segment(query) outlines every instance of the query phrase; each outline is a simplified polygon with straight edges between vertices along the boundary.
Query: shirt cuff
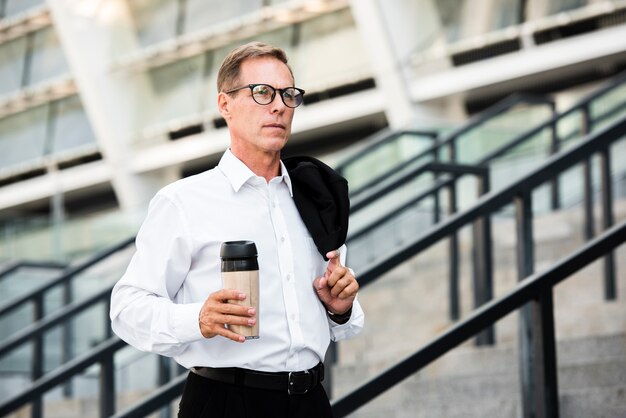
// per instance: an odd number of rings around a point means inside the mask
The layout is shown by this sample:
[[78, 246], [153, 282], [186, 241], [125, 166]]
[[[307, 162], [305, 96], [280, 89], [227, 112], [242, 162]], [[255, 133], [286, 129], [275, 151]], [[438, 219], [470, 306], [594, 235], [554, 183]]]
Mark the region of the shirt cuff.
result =
[[352, 313], [350, 319], [344, 324], [337, 324], [328, 317], [328, 321], [331, 328], [331, 340], [336, 341], [349, 338], [354, 336], [360, 332], [363, 326], [364, 320], [364, 313], [356, 298], [352, 307]]
[[203, 303], [192, 303], [188, 304], [181, 304], [175, 305], [172, 321], [173, 329], [178, 340], [183, 343], [191, 342], [203, 339], [204, 338], [200, 331], [199, 320], [199, 316]]

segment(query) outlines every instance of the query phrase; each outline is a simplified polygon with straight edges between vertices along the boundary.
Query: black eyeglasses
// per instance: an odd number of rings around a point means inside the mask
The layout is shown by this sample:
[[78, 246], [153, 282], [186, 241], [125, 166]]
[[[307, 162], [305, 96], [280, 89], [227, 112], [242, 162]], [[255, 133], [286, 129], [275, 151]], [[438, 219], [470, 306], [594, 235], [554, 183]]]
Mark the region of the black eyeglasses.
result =
[[268, 105], [274, 100], [277, 90], [280, 94], [281, 99], [286, 107], [295, 108], [302, 104], [305, 91], [301, 89], [293, 87], [289, 87], [284, 89], [277, 89], [272, 86], [265, 84], [250, 84], [245, 86], [226, 91], [225, 93], [228, 94], [244, 89], [249, 88], [252, 93], [252, 97], [255, 102], [261, 105]]

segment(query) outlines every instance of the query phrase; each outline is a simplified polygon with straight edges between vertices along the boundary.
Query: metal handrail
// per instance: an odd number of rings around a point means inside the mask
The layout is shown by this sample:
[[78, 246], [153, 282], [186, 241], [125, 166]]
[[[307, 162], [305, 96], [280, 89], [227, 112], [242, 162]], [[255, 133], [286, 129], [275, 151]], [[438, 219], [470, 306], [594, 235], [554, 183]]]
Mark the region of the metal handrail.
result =
[[34, 301], [42, 296], [48, 291], [56, 286], [64, 284], [80, 273], [91, 267], [115, 253], [124, 249], [134, 242], [135, 238], [134, 236], [122, 241], [104, 250], [89, 258], [85, 261], [75, 266], [69, 268], [58, 277], [34, 289], [30, 292], [24, 295], [14, 299], [0, 306], [0, 317], [30, 301]]
[[16, 271], [22, 268], [29, 268], [52, 269], [63, 269], [67, 267], [68, 264], [51, 261], [19, 261], [12, 263], [1, 270], [0, 271], [0, 281], [4, 279], [11, 274]]
[[618, 121], [593, 133], [589, 134], [578, 144], [548, 159], [545, 163], [523, 178], [517, 180], [505, 188], [489, 192], [483, 196], [471, 207], [461, 212], [456, 214], [434, 226], [419, 239], [405, 246], [388, 259], [373, 265], [367, 270], [359, 274], [359, 283], [361, 287], [366, 286], [392, 267], [397, 265], [479, 218], [497, 211], [511, 202], [518, 193], [529, 190], [547, 181], [557, 173], [561, 173], [626, 134], [626, 116]]
[[[525, 177], [503, 189], [491, 192], [484, 196], [472, 207], [454, 216], [434, 227], [421, 239], [406, 246], [388, 259], [373, 266], [366, 272], [359, 275], [360, 286], [368, 284], [377, 277], [433, 244], [482, 216], [489, 216], [511, 202], [515, 202], [518, 212], [517, 222], [518, 244], [518, 275], [520, 280], [532, 275], [534, 267], [532, 229], [532, 207], [531, 202], [532, 190], [577, 164], [583, 163], [592, 155], [599, 152], [602, 163], [604, 229], [611, 229], [611, 192], [609, 178], [606, 172], [609, 168], [609, 146], [626, 135], [626, 116], [619, 120], [587, 136], [578, 144], [554, 156]], [[544, 292], [523, 314], [521, 325], [525, 329], [520, 334], [520, 351], [522, 359], [522, 369], [524, 397], [523, 406], [525, 410], [543, 409], [547, 416], [556, 416], [553, 411], [558, 411], [558, 400], [547, 393], [557, 393], [556, 362], [552, 305], [552, 285], [548, 292]], [[593, 240], [576, 260], [582, 260], [598, 247], [605, 250], [592, 258], [611, 255], [612, 246], [607, 249], [607, 240], [622, 242], [625, 238], [624, 233], [625, 224], [612, 229], [604, 237]], [[409, 366], [402, 362], [390, 372], [384, 375], [372, 385], [385, 384], [387, 388], [403, 379], [402, 375]], [[359, 402], [380, 389], [371, 385], [358, 396]], [[339, 404], [338, 411], [353, 411], [357, 403], [354, 399], [348, 404]], [[491, 320], [464, 337], [461, 341], [495, 322], [499, 317]], [[533, 322], [529, 309], [536, 311], [535, 318], [540, 317], [540, 322]], [[540, 369], [530, 363], [543, 360]], [[499, 302], [490, 302], [485, 306], [490, 307]], [[524, 297], [524, 301], [530, 300], [533, 296]], [[525, 416], [534, 416], [535, 410]], [[542, 372], [540, 378], [534, 375]], [[609, 263], [615, 262], [610, 256]], [[567, 268], [559, 266], [560, 271]]]
[[[48, 373], [40, 379], [36, 381], [26, 390], [14, 396], [0, 405], [0, 416], [5, 416], [30, 402], [34, 399], [43, 395], [49, 390], [61, 384], [70, 378], [82, 372], [96, 363], [101, 363], [110, 359], [115, 352], [126, 346], [126, 343], [117, 337], [111, 337], [83, 355], [69, 361], [60, 367]], [[100, 372], [101, 376], [110, 374], [110, 371], [106, 371], [104, 366]], [[105, 389], [110, 390], [112, 386]], [[106, 367], [112, 367], [111, 364]]]
[[65, 322], [75, 315], [80, 313], [92, 307], [95, 303], [104, 302], [108, 302], [113, 286], [110, 286], [82, 300], [74, 302], [51, 314], [31, 324], [5, 339], [0, 344], [0, 356], [1, 356], [14, 349], [23, 343], [38, 337], [53, 327], [61, 324]]
[[[455, 177], [437, 180], [435, 184], [422, 191], [421, 193], [377, 219], [373, 220], [371, 223], [355, 232], [349, 232], [347, 240], [350, 241], [359, 238], [393, 217], [425, 199], [435, 195], [446, 188], [451, 186], [454, 183]], [[413, 172], [417, 175], [427, 172], [446, 172], [456, 174], [473, 174], [486, 181], [488, 174], [488, 169], [482, 167], [476, 166], [454, 164], [432, 163], [426, 163]], [[388, 193], [392, 192], [398, 185], [402, 185], [409, 181], [409, 179], [399, 184], [393, 183], [387, 187], [370, 196], [367, 196], [367, 200], [361, 201], [351, 206], [351, 215], [366, 206], [362, 203], [370, 203]]]
[[[532, 103], [533, 96], [527, 95], [512, 95], [471, 119], [467, 126], [462, 127], [441, 138], [433, 145], [410, 159], [398, 165], [372, 180], [367, 184], [372, 185], [391, 175], [395, 172], [411, 164], [415, 161], [437, 153], [445, 147], [453, 147], [458, 137], [486, 121], [490, 117], [496, 116], [517, 104], [527, 100]], [[555, 126], [558, 121], [582, 109], [588, 110], [588, 106], [595, 100], [612, 90], [626, 81], [626, 70], [605, 83], [588, 95], [582, 98], [569, 108], [562, 112], [555, 114], [547, 121], [519, 135], [499, 148], [479, 160], [476, 164], [484, 164], [516, 147], [543, 130]], [[558, 144], [555, 137], [551, 152], [554, 153], [558, 151]], [[361, 188], [350, 194], [356, 195], [366, 189]], [[554, 104], [546, 99], [546, 104]], [[515, 102], [515, 98], [519, 98], [520, 102]], [[541, 97], [536, 98], [541, 104]], [[556, 202], [553, 207], [559, 207]]]
[[408, 130], [392, 131], [388, 128], [386, 128], [374, 134], [369, 138], [362, 141], [367, 142], [372, 142], [367, 145], [348, 157], [336, 164], [334, 168], [337, 172], [342, 173], [346, 166], [359, 159], [365, 155], [389, 143], [398, 137], [406, 135], [413, 135], [417, 136], [430, 137], [430, 139], [435, 140], [438, 132], [434, 131]]
[[369, 191], [367, 195], [354, 199], [350, 206], [350, 214], [352, 215], [366, 207], [373, 202], [394, 191], [399, 187], [405, 184], [419, 176], [426, 173], [451, 173], [456, 175], [469, 174], [483, 175], [485, 172], [485, 168], [472, 165], [454, 163], [424, 162], [424, 163], [410, 170], [399, 175], [380, 185], [374, 189]]
[[[440, 150], [446, 146], [450, 146], [460, 136], [483, 124], [492, 118], [504, 113], [520, 103], [539, 104], [548, 104], [554, 113], [555, 106], [553, 101], [547, 97], [516, 93], [509, 96], [482, 112], [473, 117], [461, 127], [446, 135], [441, 138], [437, 139], [436, 143], [425, 149], [412, 158], [397, 165], [358, 188], [350, 192], [351, 196], [355, 196], [386, 178], [393, 173], [406, 167], [412, 164], [413, 162], [431, 155], [437, 156]], [[342, 168], [346, 165], [359, 158], [374, 147], [363, 149], [357, 156], [343, 162], [337, 166], [340, 173]], [[396, 135], [392, 134], [385, 140], [372, 145], [378, 147], [407, 132], [403, 131]]]
[[142, 400], [139, 404], [133, 405], [122, 411], [110, 418], [142, 418], [163, 407], [162, 399], [174, 399], [182, 393], [187, 376], [186, 374], [182, 374], [152, 393], [147, 397]]
[[534, 299], [538, 299], [542, 293], [569, 277], [574, 273], [616, 248], [626, 241], [626, 221], [610, 229], [586, 244], [576, 252], [567, 257], [545, 272], [530, 276], [505, 295], [484, 305], [472, 313], [465, 319], [455, 324], [443, 334], [403, 360], [362, 385], [350, 393], [332, 402], [333, 413], [339, 418], [347, 415], [429, 364], [464, 342], [477, 333]]

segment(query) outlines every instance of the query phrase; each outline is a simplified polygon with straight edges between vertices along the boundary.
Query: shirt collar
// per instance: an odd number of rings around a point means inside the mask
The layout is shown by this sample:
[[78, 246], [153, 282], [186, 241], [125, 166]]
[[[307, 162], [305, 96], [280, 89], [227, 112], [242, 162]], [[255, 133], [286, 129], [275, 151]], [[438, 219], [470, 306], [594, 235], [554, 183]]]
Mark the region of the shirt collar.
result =
[[[255, 179], [260, 179], [265, 180], [258, 176], [253, 172], [240, 160], [232, 153], [228, 148], [220, 160], [218, 167], [228, 180], [233, 188], [234, 192], [238, 192], [245, 183], [250, 182], [254, 184]], [[280, 161], [281, 170], [280, 181], [284, 181], [288, 188], [290, 194], [293, 198], [292, 184], [287, 170], [282, 161]]]

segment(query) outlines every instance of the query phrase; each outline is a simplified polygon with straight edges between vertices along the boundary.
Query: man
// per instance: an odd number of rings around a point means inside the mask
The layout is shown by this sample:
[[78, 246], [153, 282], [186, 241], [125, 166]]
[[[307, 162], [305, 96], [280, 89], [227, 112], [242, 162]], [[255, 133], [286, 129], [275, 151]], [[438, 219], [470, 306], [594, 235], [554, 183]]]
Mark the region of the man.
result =
[[[291, 179], [279, 155], [288, 140], [295, 108], [302, 102], [303, 91], [294, 87], [294, 78], [283, 50], [254, 41], [233, 50], [224, 60], [218, 74], [218, 107], [228, 126], [232, 142], [215, 169], [176, 182], [162, 189], [154, 198], [136, 241], [137, 250], [126, 272], [113, 290], [111, 309], [112, 326], [117, 335], [138, 349], [172, 357], [190, 371], [180, 404], [179, 417], [332, 417], [328, 398], [320, 382], [323, 378], [323, 361], [330, 339], [337, 340], [354, 336], [361, 330], [364, 320], [363, 311], [355, 299], [359, 286], [351, 270], [344, 266], [345, 246], [327, 253], [328, 263], [320, 254], [294, 202]], [[221, 242], [251, 239], [257, 246], [260, 277], [260, 312], [249, 306], [239, 306], [229, 301], [246, 300], [247, 295], [231, 289], [222, 289], [219, 254]], [[254, 325], [260, 320], [260, 339], [247, 340], [229, 329], [228, 325]]]

